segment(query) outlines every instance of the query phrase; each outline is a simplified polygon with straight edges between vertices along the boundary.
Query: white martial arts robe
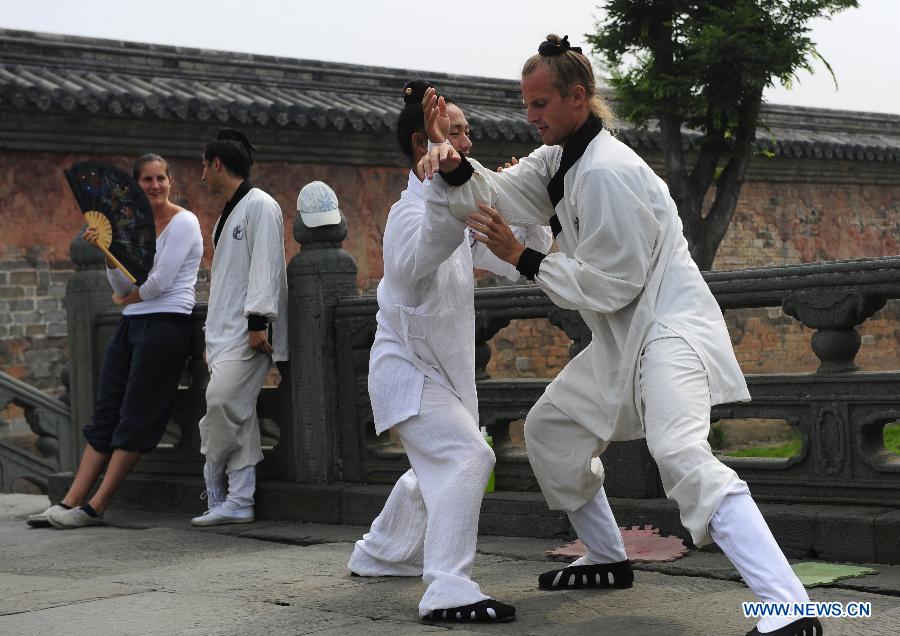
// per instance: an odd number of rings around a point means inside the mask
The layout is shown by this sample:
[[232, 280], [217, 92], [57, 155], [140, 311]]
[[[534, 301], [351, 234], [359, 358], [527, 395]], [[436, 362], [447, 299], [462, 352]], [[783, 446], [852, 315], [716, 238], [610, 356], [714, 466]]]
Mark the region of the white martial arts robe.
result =
[[[347, 567], [363, 576], [422, 574], [428, 588], [418, 607], [422, 617], [434, 610], [468, 605], [487, 598], [470, 578], [474, 557], [480, 501], [494, 460], [492, 452], [478, 431], [477, 397], [475, 389], [473, 268], [485, 269], [516, 280], [520, 274], [472, 239], [463, 221], [425, 207], [424, 186], [411, 171], [406, 189], [390, 211], [383, 241], [385, 275], [378, 288], [377, 332], [370, 359], [369, 390], [377, 432], [396, 426], [413, 468], [401, 477], [371, 529], [357, 544]], [[513, 227], [520, 239], [538, 251], [548, 249], [552, 239], [544, 227]]]
[[[475, 386], [473, 269], [484, 269], [516, 281], [520, 276], [514, 267], [502, 261], [469, 235], [465, 223], [449, 215], [427, 210], [423, 194], [428, 188], [410, 171], [407, 188], [391, 209], [383, 240], [385, 274], [377, 289], [378, 310], [376, 335], [371, 351], [369, 371], [369, 390], [376, 430], [380, 433], [418, 413], [424, 379], [428, 377], [457, 395], [476, 423], [479, 419]], [[521, 241], [536, 250], [547, 251], [552, 240], [546, 227], [530, 224], [511, 228]]]
[[[284, 229], [282, 212], [277, 202], [265, 192], [253, 187], [237, 204], [227, 218], [214, 252], [211, 270], [210, 290], [205, 328], [207, 362], [211, 364], [223, 360], [247, 360], [255, 354], [248, 344], [247, 318], [252, 314], [263, 316], [272, 324], [273, 360], [280, 361], [288, 360], [287, 317], [287, 285], [284, 246]], [[214, 229], [214, 235], [220, 223], [220, 218]]]
[[[287, 286], [284, 247], [284, 232], [282, 212], [276, 201], [262, 190], [253, 187], [234, 207], [222, 228], [212, 262], [210, 291], [205, 330], [207, 362], [210, 369], [210, 383], [207, 388], [207, 414], [200, 420], [201, 452], [207, 457], [208, 489], [217, 492], [224, 488], [224, 474], [255, 466], [262, 458], [256, 400], [273, 360], [286, 360], [288, 353], [287, 330]], [[255, 351], [249, 346], [248, 317], [252, 314], [265, 317], [272, 326], [272, 356]]]

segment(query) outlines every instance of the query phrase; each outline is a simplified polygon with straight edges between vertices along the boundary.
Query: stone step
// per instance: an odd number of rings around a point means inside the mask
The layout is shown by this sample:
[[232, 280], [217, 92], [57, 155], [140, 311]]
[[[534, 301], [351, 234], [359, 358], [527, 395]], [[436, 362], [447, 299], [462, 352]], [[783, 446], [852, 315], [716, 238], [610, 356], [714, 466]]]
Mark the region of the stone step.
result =
[[[841, 505], [760, 503], [760, 509], [779, 543], [788, 558], [817, 559], [838, 562], [900, 564], [900, 509], [884, 507]], [[390, 491], [390, 486], [341, 483], [317, 485], [275, 481], [260, 481], [258, 485], [256, 514], [259, 519], [367, 526], [378, 515]], [[564, 513], [549, 510], [541, 494], [529, 492], [495, 492], [484, 495], [479, 530], [480, 534], [557, 539], [562, 543], [574, 536]], [[201, 477], [133, 474], [117, 494], [112, 505], [119, 509], [194, 515], [202, 512], [206, 504], [199, 498], [203, 489]], [[651, 525], [660, 529], [661, 534], [681, 537], [690, 546], [690, 537], [680, 522], [677, 506], [667, 499], [643, 499], [609, 498], [620, 527]], [[51, 477], [49, 494], [52, 502], [61, 499], [72, 480], [72, 473], [61, 473]]]

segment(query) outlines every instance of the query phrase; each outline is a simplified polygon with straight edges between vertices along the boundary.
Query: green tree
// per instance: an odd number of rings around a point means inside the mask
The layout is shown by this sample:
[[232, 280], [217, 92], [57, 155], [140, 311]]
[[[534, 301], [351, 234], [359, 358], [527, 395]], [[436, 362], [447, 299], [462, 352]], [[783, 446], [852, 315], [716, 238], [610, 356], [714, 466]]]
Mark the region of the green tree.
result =
[[[756, 150], [756, 135], [764, 88], [780, 82], [790, 86], [800, 68], [812, 72], [812, 61], [819, 58], [831, 72], [809, 35], [809, 20], [859, 6], [856, 0], [610, 0], [598, 8], [603, 12], [595, 33], [585, 35], [592, 48], [609, 69], [621, 116], [643, 128], [658, 121], [668, 184], [679, 211], [693, 258], [701, 269], [711, 269], [718, 248], [732, 218], [749, 163]], [[697, 156], [691, 167], [686, 160], [683, 126], [700, 134]], [[716, 192], [708, 206], [703, 203], [712, 185]]]

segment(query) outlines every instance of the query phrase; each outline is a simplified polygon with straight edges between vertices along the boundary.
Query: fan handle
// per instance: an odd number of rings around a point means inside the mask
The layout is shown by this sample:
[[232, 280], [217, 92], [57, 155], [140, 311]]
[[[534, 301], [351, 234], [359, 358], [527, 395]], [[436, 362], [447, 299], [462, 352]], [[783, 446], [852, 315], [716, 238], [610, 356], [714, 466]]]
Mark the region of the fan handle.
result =
[[98, 240], [94, 245], [103, 252], [109, 262], [113, 263], [131, 282], [132, 284], [136, 284], [136, 279], [124, 266], [116, 257], [112, 255], [108, 248], [112, 237], [112, 230], [111, 225], [107, 217], [101, 213], [96, 211], [90, 211], [83, 214], [85, 218], [87, 226], [97, 230]]

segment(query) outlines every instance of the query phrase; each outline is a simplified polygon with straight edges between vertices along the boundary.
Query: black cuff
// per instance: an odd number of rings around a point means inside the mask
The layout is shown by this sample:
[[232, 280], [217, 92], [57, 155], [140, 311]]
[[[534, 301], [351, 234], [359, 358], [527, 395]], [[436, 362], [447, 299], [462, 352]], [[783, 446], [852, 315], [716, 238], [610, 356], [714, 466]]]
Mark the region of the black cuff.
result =
[[516, 267], [517, 271], [530, 280], [533, 280], [539, 269], [541, 263], [546, 255], [538, 251], [526, 247], [522, 254]]
[[461, 156], [461, 163], [455, 170], [449, 173], [439, 172], [448, 185], [453, 186], [460, 186], [465, 184], [471, 177], [474, 173], [474, 169], [464, 156]]
[[262, 331], [266, 330], [268, 323], [267, 319], [263, 316], [254, 314], [250, 314], [247, 319], [248, 327], [248, 331]]

